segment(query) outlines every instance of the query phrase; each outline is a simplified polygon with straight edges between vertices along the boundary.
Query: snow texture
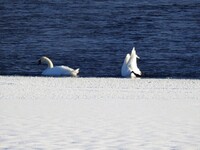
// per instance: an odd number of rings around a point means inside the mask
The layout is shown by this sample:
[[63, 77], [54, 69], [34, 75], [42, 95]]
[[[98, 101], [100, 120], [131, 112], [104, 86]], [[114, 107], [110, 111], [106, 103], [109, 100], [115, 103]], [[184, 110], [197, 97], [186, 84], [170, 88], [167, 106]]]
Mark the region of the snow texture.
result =
[[59, 78], [37, 77], [10, 77], [0, 76], [0, 149], [73, 149], [94, 150], [92, 149], [127, 150], [139, 149], [146, 150], [177, 150], [200, 149], [200, 80], [156, 79], [128, 79], [106, 78]]

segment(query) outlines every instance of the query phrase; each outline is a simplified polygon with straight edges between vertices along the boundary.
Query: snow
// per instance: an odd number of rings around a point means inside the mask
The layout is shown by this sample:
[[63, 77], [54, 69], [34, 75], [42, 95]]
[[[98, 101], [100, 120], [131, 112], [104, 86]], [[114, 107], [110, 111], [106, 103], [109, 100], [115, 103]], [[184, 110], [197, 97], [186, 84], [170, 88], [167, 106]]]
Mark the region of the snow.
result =
[[0, 76], [0, 149], [85, 149], [89, 150], [92, 149], [107, 149], [111, 150], [122, 149], [164, 149], [168, 150], [171, 149], [175, 150], [200, 149], [200, 100], [199, 96], [200, 90], [200, 80], [168, 79], [131, 79], [109, 78], [66, 78], [34, 77]]

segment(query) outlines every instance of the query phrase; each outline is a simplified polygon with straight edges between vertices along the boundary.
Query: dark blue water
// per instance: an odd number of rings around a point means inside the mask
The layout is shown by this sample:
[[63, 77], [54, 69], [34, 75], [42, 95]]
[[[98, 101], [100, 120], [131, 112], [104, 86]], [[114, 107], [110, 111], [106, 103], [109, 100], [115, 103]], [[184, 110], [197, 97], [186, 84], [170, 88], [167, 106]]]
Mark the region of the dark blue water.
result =
[[138, 54], [141, 58], [138, 64], [145, 77], [166, 78], [166, 77], [175, 78], [200, 78], [200, 0], [156, 0], [152, 1], [146, 0], [111, 0], [107, 1], [93, 0], [78, 1], [74, 0], [69, 1], [59, 0], [23, 0], [19, 1], [5, 0], [0, 0], [0, 75], [22, 75], [39, 76], [46, 66], [37, 66], [37, 60], [44, 55], [52, 59], [54, 65], [67, 65], [73, 68], [80, 68], [80, 77], [120, 77], [120, 71], [125, 55], [135, 46]]

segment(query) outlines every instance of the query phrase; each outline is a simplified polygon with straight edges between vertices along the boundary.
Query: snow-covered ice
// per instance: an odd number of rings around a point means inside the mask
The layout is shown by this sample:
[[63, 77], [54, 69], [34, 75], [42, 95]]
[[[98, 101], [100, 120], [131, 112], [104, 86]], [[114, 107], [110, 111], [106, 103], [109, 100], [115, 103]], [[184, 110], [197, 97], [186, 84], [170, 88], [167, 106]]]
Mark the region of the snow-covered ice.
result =
[[0, 149], [84, 149], [91, 150], [95, 149], [124, 150], [128, 149], [157, 150], [155, 149], [177, 150], [200, 149], [200, 80], [156, 79], [133, 79], [101, 78], [57, 78], [35, 77], [13, 77], [0, 76]]

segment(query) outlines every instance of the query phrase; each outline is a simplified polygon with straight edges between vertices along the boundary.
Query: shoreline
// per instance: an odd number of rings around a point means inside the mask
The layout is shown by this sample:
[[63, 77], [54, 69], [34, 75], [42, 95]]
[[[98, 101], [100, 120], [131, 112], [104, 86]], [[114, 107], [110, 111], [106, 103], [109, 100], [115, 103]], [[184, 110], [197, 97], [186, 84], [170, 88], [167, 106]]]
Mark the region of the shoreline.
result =
[[[118, 77], [119, 76], [114, 77], [110, 76], [112, 77], [80, 77], [82, 76], [74, 77], [64, 77], [66, 76], [60, 77], [47, 76], [37, 75], [32, 76], [34, 75], [0, 75], [0, 77], [25, 77], [29, 78], [27, 77], [34, 78], [41, 78], [39, 77], [44, 78], [62, 78], [60, 79], [67, 78], [65, 79], [69, 78], [73, 78], [78, 79], [78, 78], [85, 79], [85, 78], [92, 79], [94, 78], [97, 79], [101, 78], [106, 79], [131, 79], [131, 78], [125, 78], [120, 76]], [[172, 79], [179, 80], [200, 80], [200, 78], [194, 78], [184, 77], [180, 78], [176, 77], [138, 77], [136, 78], [132, 78], [133, 79], [131, 80], [140, 79], [170, 79], [174, 80]]]
[[[199, 99], [200, 84], [200, 80], [184, 79], [148, 79], [138, 78], [134, 79], [120, 78], [71, 78], [73, 77], [65, 78], [43, 77], [23, 77], [19, 76], [15, 77], [11, 76], [8, 77], [0, 76], [0, 83], [1, 99], [12, 99], [16, 96], [21, 96], [20, 99], [50, 99], [55, 99], [55, 97], [62, 99], [67, 99], [75, 97], [75, 99], [79, 100], [88, 98], [91, 99], [96, 96], [99, 99], [130, 99], [135, 97], [142, 99], [150, 99], [149, 96], [154, 99], [163, 98], [167, 100], [174, 99]], [[64, 95], [66, 91], [69, 95]], [[35, 97], [31, 98], [31, 95]]]

